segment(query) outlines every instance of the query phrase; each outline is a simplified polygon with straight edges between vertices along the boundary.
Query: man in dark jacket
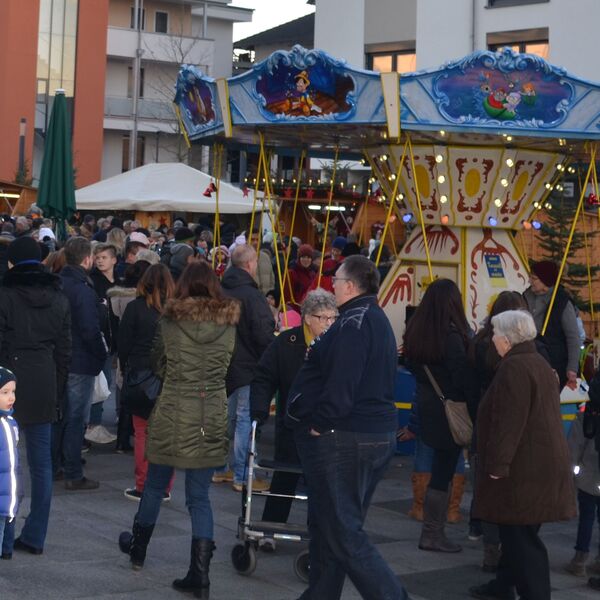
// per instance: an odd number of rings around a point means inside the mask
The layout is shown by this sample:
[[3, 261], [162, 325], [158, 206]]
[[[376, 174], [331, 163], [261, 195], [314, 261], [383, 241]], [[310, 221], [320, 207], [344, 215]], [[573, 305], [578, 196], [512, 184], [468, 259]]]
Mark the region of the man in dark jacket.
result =
[[[557, 264], [548, 260], [536, 262], [532, 267], [530, 277], [530, 287], [523, 293], [529, 309], [533, 316], [538, 332], [538, 342], [542, 343], [549, 356], [551, 365], [557, 373], [559, 378], [561, 389], [566, 385], [572, 389], [576, 389], [581, 343], [577, 321], [577, 315], [575, 307], [570, 297], [558, 280], [559, 268]], [[545, 333], [541, 335], [546, 319], [551, 298], [556, 284], [558, 288]]]
[[[42, 552], [46, 536], [52, 495], [51, 423], [55, 420], [64, 393], [71, 353], [71, 321], [68, 301], [62, 293], [59, 277], [46, 271], [40, 262], [41, 252], [39, 244], [32, 237], [22, 237], [8, 245], [7, 254], [9, 269], [4, 276], [0, 290], [0, 364], [12, 370], [19, 380], [14, 415], [25, 438], [31, 482], [31, 498], [30, 511], [18, 539], [14, 541], [14, 548], [37, 554]], [[11, 528], [6, 530], [3, 553], [11, 553], [14, 536], [14, 519]]]
[[[265, 296], [259, 291], [255, 278], [257, 267], [257, 254], [255, 249], [248, 245], [241, 245], [236, 247], [232, 254], [232, 266], [226, 271], [222, 281], [222, 287], [228, 296], [238, 299], [242, 304], [241, 316], [236, 331], [236, 345], [226, 378], [226, 385], [228, 397], [228, 410], [231, 432], [235, 431], [234, 438], [234, 461], [231, 467], [232, 473], [216, 473], [213, 480], [217, 482], [233, 480], [233, 486], [236, 491], [241, 491], [244, 479], [251, 427], [249, 399], [251, 382], [260, 357], [273, 339], [274, 319]], [[257, 480], [256, 488], [265, 488], [264, 483]]]
[[362, 597], [384, 600], [404, 600], [409, 597], [397, 578], [368, 539], [363, 526], [369, 504], [376, 487], [394, 453], [397, 418], [393, 394], [397, 360], [396, 341], [389, 321], [376, 302], [380, 276], [374, 263], [362, 256], [350, 256], [340, 266], [333, 280], [340, 316], [329, 330], [311, 344], [305, 362], [292, 387], [288, 400], [288, 424], [294, 427], [297, 448], [309, 490], [310, 570], [309, 586], [301, 600], [335, 600], [341, 597], [345, 576], [349, 576]]
[[65, 412], [62, 425], [62, 452], [64, 459], [64, 467], [65, 489], [70, 490], [86, 490], [98, 488], [99, 483], [84, 477], [81, 461], [81, 450], [84, 434], [84, 426], [89, 414], [94, 387], [95, 377], [101, 372], [107, 356], [107, 348], [102, 335], [102, 320], [107, 316], [87, 274], [93, 265], [91, 242], [82, 237], [75, 237], [68, 240], [64, 247], [66, 265], [60, 273], [64, 290], [71, 308], [73, 355], [67, 382]]

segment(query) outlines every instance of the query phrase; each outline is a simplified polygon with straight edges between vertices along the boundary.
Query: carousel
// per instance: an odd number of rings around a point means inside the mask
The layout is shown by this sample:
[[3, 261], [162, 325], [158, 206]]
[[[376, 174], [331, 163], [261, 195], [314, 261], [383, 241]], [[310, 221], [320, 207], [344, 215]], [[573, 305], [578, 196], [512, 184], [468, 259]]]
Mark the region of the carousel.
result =
[[[407, 308], [416, 306], [430, 282], [439, 277], [454, 279], [462, 293], [467, 316], [473, 328], [479, 328], [498, 292], [507, 289], [523, 292], [528, 287], [528, 261], [521, 238], [535, 233], [552, 207], [550, 199], [568, 175], [578, 180], [579, 195], [560, 267], [562, 278], [576, 228], [586, 204], [586, 188], [599, 197], [596, 169], [597, 144], [600, 139], [600, 85], [583, 80], [533, 55], [519, 54], [510, 49], [478, 52], [434, 69], [407, 74], [379, 73], [355, 68], [320, 51], [294, 46], [291, 51], [277, 51], [243, 75], [214, 81], [192, 66], [182, 66], [177, 83], [176, 109], [187, 141], [214, 145], [217, 162], [225, 146], [259, 153], [256, 189], [262, 191], [275, 228], [273, 236], [283, 235], [269, 167], [272, 155], [299, 156], [297, 183], [287, 200], [293, 200], [288, 235], [293, 236], [298, 213], [302, 166], [309, 157], [333, 160], [328, 192], [323, 200], [325, 232], [335, 213], [336, 166], [340, 160], [357, 160], [370, 166], [370, 178], [359, 199], [353, 230], [365, 234], [365, 215], [373, 201], [383, 216], [377, 262], [386, 243], [394, 250], [395, 262], [380, 289], [380, 302], [392, 324], [399, 344], [404, 332]], [[596, 336], [592, 278], [588, 260], [589, 296], [591, 316], [590, 338]], [[284, 286], [288, 256], [278, 263], [279, 283]], [[398, 248], [398, 226], [407, 235]], [[327, 238], [324, 234], [320, 250], [325, 254]], [[579, 391], [573, 401], [582, 401]]]

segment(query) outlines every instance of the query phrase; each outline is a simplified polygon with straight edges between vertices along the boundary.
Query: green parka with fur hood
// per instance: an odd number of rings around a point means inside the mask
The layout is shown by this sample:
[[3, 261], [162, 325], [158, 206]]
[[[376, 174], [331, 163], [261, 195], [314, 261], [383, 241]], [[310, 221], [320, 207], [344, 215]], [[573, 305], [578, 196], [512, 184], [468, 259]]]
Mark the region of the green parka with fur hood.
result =
[[163, 380], [163, 387], [149, 420], [146, 454], [148, 462], [186, 469], [217, 467], [226, 463], [228, 450], [227, 423], [227, 398], [225, 388], [225, 378], [234, 348], [236, 327], [240, 314], [240, 304], [232, 299], [216, 300], [208, 298], [190, 297], [168, 301], [163, 317], [158, 325], [152, 356], [153, 369]]

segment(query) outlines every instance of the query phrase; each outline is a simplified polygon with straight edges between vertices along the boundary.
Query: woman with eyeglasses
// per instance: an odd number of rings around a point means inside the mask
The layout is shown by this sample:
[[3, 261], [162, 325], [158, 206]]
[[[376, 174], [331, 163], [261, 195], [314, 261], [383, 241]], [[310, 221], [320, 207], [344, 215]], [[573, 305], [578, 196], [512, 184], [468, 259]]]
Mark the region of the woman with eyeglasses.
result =
[[[337, 318], [338, 312], [334, 295], [322, 289], [317, 289], [307, 294], [302, 305], [302, 324], [280, 334], [271, 344], [263, 354], [258, 366], [255, 377], [251, 385], [250, 402], [252, 419], [262, 424], [268, 419], [271, 400], [277, 393], [275, 431], [275, 461], [295, 464], [299, 464], [293, 433], [284, 423], [288, 394], [292, 383], [303, 363], [308, 346], [328, 329]], [[266, 500], [262, 521], [285, 523], [288, 518], [292, 502], [291, 498], [279, 498], [270, 496]], [[300, 475], [277, 471], [273, 475], [270, 490], [271, 494], [293, 495]], [[275, 541], [271, 538], [262, 538], [260, 545], [263, 550], [272, 552], [275, 548]]]

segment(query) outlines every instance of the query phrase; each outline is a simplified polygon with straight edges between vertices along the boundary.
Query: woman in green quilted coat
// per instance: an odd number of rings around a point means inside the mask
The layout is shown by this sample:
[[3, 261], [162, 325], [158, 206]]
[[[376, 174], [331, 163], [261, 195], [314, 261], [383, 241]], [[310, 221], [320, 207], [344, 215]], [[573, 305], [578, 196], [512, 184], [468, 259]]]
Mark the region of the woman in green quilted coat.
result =
[[194, 592], [199, 598], [209, 585], [208, 573], [210, 560], [214, 549], [212, 512], [208, 492], [214, 469], [226, 463], [228, 447], [227, 430], [227, 400], [225, 388], [225, 377], [234, 347], [236, 326], [240, 313], [238, 301], [223, 296], [218, 279], [206, 261], [190, 263], [179, 278], [174, 298], [168, 302], [158, 327], [153, 350], [153, 368], [163, 381], [163, 387], [149, 420], [146, 448], [146, 456], [149, 464], [147, 477], [139, 508], [134, 520], [132, 532], [122, 532], [119, 542], [122, 551], [129, 554], [133, 568], [142, 568], [151, 535], [158, 516], [162, 499], [175, 468], [185, 469], [186, 502], [192, 521], [191, 562], [186, 578], [174, 580], [173, 586], [180, 591]]

